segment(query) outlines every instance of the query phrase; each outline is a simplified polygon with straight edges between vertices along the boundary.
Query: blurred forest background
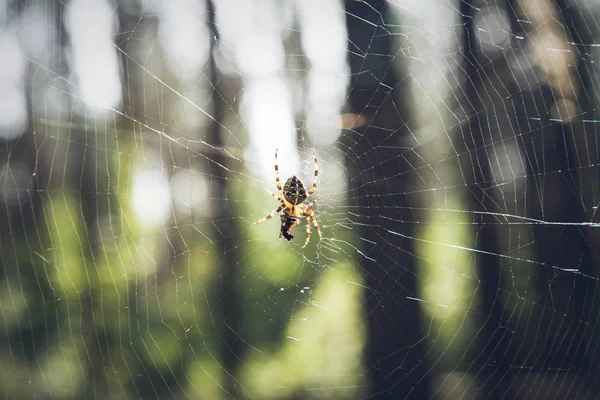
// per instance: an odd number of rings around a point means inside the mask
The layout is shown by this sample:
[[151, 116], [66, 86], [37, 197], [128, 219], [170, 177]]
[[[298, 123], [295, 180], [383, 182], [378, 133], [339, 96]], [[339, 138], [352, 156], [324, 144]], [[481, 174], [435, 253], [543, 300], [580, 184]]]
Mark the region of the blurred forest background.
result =
[[[13, 399], [358, 399], [599, 399], [600, 351], [599, 122], [600, 2], [589, 0], [403, 1], [235, 0], [0, 0], [0, 398]], [[306, 249], [304, 222], [294, 229], [293, 241], [278, 240], [280, 219], [253, 224], [280, 205], [263, 190], [275, 191], [274, 156], [277, 147], [282, 182], [295, 173], [309, 186], [314, 173], [313, 150], [319, 159], [318, 203], [313, 208], [324, 232], [322, 242], [314, 230]]]

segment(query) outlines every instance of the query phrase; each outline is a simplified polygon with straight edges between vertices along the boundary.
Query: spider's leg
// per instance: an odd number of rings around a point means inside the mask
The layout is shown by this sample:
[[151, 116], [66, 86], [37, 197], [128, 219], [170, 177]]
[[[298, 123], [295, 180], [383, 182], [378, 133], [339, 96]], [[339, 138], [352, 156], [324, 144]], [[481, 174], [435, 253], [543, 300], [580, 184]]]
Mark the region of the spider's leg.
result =
[[311, 220], [310, 216], [307, 216], [306, 219], [306, 228], [307, 238], [305, 243], [302, 247], [302, 248], [306, 247], [306, 246], [309, 242], [311, 234], [310, 230], [311, 224]]
[[275, 162], [274, 166], [276, 178], [276, 184], [280, 195], [282, 195], [283, 192], [282, 187], [280, 181], [279, 174], [279, 170], [278, 166], [277, 157], [278, 149], [276, 149], [275, 154]]
[[318, 224], [315, 214], [311, 210], [311, 215], [313, 223], [319, 235], [320, 239], [321, 241], [323, 237], [322, 234], [320, 227]]
[[308, 209], [303, 213], [310, 219], [312, 219], [312, 221], [320, 237], [320, 240], [322, 240], [322, 234], [320, 226], [318, 224], [314, 211]]
[[285, 206], [283, 203], [282, 205], [270, 214], [263, 218], [262, 218], [255, 222], [255, 224], [258, 224], [265, 221], [270, 219], [275, 215], [281, 211]]
[[284, 200], [282, 199], [272, 192], [265, 188], [265, 191], [270, 194], [273, 198], [275, 198], [283, 204], [285, 204]]
[[[316, 199], [309, 203], [305, 205], [307, 209], [311, 206], [318, 202], [321, 199], [319, 198]], [[309, 210], [305, 211], [306, 212]]]
[[314, 159], [315, 165], [315, 169], [313, 185], [311, 189], [307, 192], [307, 196], [309, 196], [313, 194], [316, 191], [317, 187], [318, 168], [318, 164], [317, 160], [316, 153], [313, 152]]

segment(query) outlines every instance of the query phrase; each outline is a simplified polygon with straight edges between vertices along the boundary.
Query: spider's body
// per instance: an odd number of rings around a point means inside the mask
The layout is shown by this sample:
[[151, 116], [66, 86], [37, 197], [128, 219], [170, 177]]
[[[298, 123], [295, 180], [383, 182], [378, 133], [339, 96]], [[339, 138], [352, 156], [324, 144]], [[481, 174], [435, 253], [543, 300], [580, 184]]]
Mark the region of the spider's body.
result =
[[280, 237], [282, 236], [289, 241], [294, 237], [290, 232], [293, 227], [297, 225], [299, 218], [305, 218], [307, 223], [306, 228], [307, 238], [303, 248], [307, 245], [310, 239], [310, 227], [312, 221], [321, 239], [322, 239], [321, 231], [313, 211], [308, 208], [317, 202], [316, 200], [304, 205], [305, 200], [316, 191], [317, 186], [318, 168], [316, 155], [313, 153], [315, 164], [315, 170], [313, 187], [307, 192], [302, 182], [296, 176], [292, 176], [287, 180], [282, 189], [279, 177], [277, 158], [277, 149], [275, 155], [275, 161], [276, 184], [280, 197], [267, 190], [269, 193], [281, 203], [280, 207], [265, 217], [256, 222], [256, 224], [263, 222], [271, 218], [277, 213], [282, 212], [281, 217]]
[[295, 176], [293, 176], [288, 179], [284, 185], [283, 190], [284, 199], [293, 205], [297, 205], [302, 203], [306, 200], [307, 196], [306, 191], [302, 182]]
[[297, 225], [297, 218], [287, 215], [286, 216], [286, 211], [289, 215], [289, 213], [286, 208], [281, 215], [281, 224], [280, 233], [279, 237], [283, 236], [286, 240], [290, 241], [293, 237], [290, 232], [291, 228]]

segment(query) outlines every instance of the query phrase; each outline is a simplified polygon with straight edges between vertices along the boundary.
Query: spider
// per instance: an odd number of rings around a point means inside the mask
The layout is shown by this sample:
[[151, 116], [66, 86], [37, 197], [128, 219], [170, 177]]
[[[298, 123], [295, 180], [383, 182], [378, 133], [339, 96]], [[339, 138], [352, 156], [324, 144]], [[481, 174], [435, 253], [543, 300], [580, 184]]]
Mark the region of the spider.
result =
[[322, 240], [322, 234], [313, 210], [308, 209], [319, 200], [317, 199], [309, 203], [303, 204], [307, 197], [315, 193], [317, 187], [318, 167], [316, 155], [317, 154], [313, 153], [315, 165], [314, 181], [311, 189], [307, 192], [302, 182], [296, 176], [292, 176], [287, 180], [282, 188], [279, 177], [279, 168], [277, 162], [277, 148], [275, 154], [275, 179], [279, 195], [278, 196], [267, 189], [265, 189], [272, 197], [277, 199], [281, 204], [274, 212], [259, 220], [254, 224], [258, 224], [270, 219], [279, 212], [282, 212], [281, 217], [280, 237], [283, 235], [289, 242], [293, 237], [290, 232], [292, 228], [298, 224], [298, 219], [302, 218], [306, 218], [306, 241], [302, 247], [303, 249], [309, 242], [311, 234], [311, 220]]

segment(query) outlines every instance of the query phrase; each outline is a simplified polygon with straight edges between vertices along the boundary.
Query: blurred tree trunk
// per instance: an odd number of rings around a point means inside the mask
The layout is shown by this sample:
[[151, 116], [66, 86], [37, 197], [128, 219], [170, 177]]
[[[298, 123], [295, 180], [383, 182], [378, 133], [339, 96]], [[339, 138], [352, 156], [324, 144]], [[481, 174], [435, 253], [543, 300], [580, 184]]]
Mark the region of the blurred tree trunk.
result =
[[207, 135], [206, 142], [213, 146], [219, 152], [207, 154], [208, 163], [206, 168], [212, 180], [210, 197], [216, 202], [214, 209], [219, 210], [217, 215], [213, 215], [213, 235], [220, 262], [215, 268], [220, 271], [213, 297], [216, 302], [213, 309], [217, 311], [220, 319], [215, 333], [220, 339], [223, 366], [225, 371], [223, 388], [231, 398], [238, 399], [246, 397], [241, 384], [236, 379], [244, 357], [244, 345], [242, 341], [242, 301], [237, 284], [241, 279], [241, 258], [239, 252], [239, 229], [236, 222], [236, 213], [231, 196], [229, 173], [225, 168], [235, 167], [224, 151], [225, 142], [223, 124], [227, 108], [222, 93], [227, 93], [222, 84], [222, 77], [216, 65], [215, 56], [218, 34], [213, 1], [208, 1], [208, 22], [213, 38], [211, 49], [210, 79], [212, 88], [213, 116], [212, 126]]
[[[511, 336], [506, 328], [508, 316], [504, 312], [502, 294], [503, 280], [501, 250], [499, 244], [500, 238], [496, 230], [495, 217], [490, 213], [501, 212], [494, 189], [497, 185], [492, 174], [488, 157], [489, 148], [485, 146], [491, 142], [491, 133], [484, 129], [491, 123], [488, 119], [494, 117], [493, 112], [486, 112], [486, 107], [492, 107], [494, 100], [488, 98], [489, 78], [490, 69], [499, 67], [491, 64], [485, 67], [478, 60], [479, 50], [474, 19], [478, 9], [469, 1], [459, 3], [464, 28], [463, 37], [464, 41], [462, 54], [465, 82], [458, 90], [464, 100], [461, 105], [464, 112], [468, 117], [468, 122], [460, 128], [459, 137], [464, 141], [458, 145], [466, 147], [468, 154], [468, 163], [462, 170], [473, 170], [473, 175], [468, 182], [468, 209], [476, 216], [476, 249], [480, 251], [476, 256], [476, 274], [481, 283], [478, 288], [475, 308], [480, 310], [478, 323], [481, 327], [476, 337], [476, 356], [469, 369], [485, 384], [479, 389], [485, 399], [515, 398], [511, 388], [512, 380], [507, 373], [514, 355], [510, 351]], [[493, 390], [500, 381], [504, 382], [498, 393]]]
[[[482, 383], [482, 395], [489, 399], [520, 398], [528, 392], [525, 379], [536, 373], [544, 376], [555, 371], [575, 374], [590, 367], [590, 363], [583, 349], [588, 348], [590, 332], [590, 313], [597, 284], [595, 280], [566, 270], [577, 270], [591, 275], [590, 245], [582, 227], [571, 224], [589, 221], [583, 209], [581, 184], [589, 185], [574, 175], [582, 174], [586, 167], [599, 164], [594, 160], [585, 160], [580, 166], [572, 163], [586, 153], [599, 153], [584, 146], [598, 142], [595, 133], [589, 132], [582, 123], [552, 122], [551, 109], [562, 97], [539, 76], [533, 87], [522, 90], [514, 81], [510, 66], [504, 55], [490, 59], [478, 45], [474, 19], [477, 9], [472, 1], [461, 3], [464, 31], [463, 64], [466, 83], [460, 90], [464, 100], [462, 106], [469, 119], [459, 135], [468, 154], [463, 170], [473, 170], [472, 181], [467, 182], [470, 195], [468, 209], [477, 214], [477, 276], [480, 282], [480, 304], [476, 309], [480, 316], [481, 327], [476, 344], [479, 348], [471, 369]], [[498, 179], [499, 172], [492, 169], [503, 167], [494, 161], [498, 143], [513, 144], [526, 159], [523, 186], [515, 185], [515, 193], [508, 192]], [[530, 34], [540, 28], [535, 21], [525, 29], [519, 21], [528, 19], [526, 15], [519, 15], [519, 4], [507, 4], [506, 10], [511, 10], [512, 33], [533, 41]], [[498, 215], [513, 215], [557, 224], [536, 224], [513, 227], [498, 220]], [[521, 282], [531, 282], [534, 291], [539, 297], [518, 298], [513, 287]], [[511, 237], [533, 237], [527, 249], [510, 245]], [[582, 95], [573, 99], [587, 116], [591, 104]], [[558, 15], [549, 15], [548, 19], [568, 18], [570, 9], [563, 4]], [[563, 380], [557, 380], [547, 389], [550, 394], [559, 389]], [[589, 79], [582, 69], [575, 75], [583, 82]], [[578, 31], [582, 25], [569, 22], [562, 24]], [[541, 10], [551, 10], [555, 5], [550, 1]], [[517, 308], [511, 308], [506, 302], [512, 299]], [[584, 135], [591, 136], [583, 147], [584, 140], [580, 139]], [[564, 73], [568, 73], [570, 66], [564, 66]]]
[[368, 288], [365, 293], [367, 326], [366, 361], [370, 383], [370, 398], [417, 399], [429, 399], [430, 381], [429, 367], [425, 363], [424, 340], [428, 334], [422, 330], [420, 303], [408, 298], [418, 298], [413, 238], [418, 217], [412, 208], [414, 201], [407, 193], [414, 192], [415, 174], [410, 158], [414, 155], [406, 148], [411, 148], [406, 104], [408, 92], [395, 75], [393, 59], [398, 49], [392, 49], [392, 36], [383, 29], [387, 2], [380, 0], [366, 3], [346, 1], [349, 56], [352, 77], [349, 97], [351, 112], [367, 119], [363, 127], [347, 131], [342, 141], [349, 175], [349, 199], [355, 199], [358, 204], [351, 204], [359, 214], [355, 226], [361, 238], [359, 249], [365, 255], [359, 261]]
[[[600, 129], [597, 122], [600, 118], [600, 114], [597, 109], [600, 104], [600, 81], [597, 71], [590, 57], [600, 32], [595, 16], [584, 13], [581, 8], [572, 7], [571, 2], [564, 0], [556, 0], [557, 6], [561, 11], [564, 24], [573, 42], [579, 44], [574, 51], [577, 61], [574, 67], [578, 78], [581, 92], [576, 99], [582, 115], [569, 126], [571, 152], [575, 156], [569, 158], [570, 163], [569, 168], [574, 172], [579, 198], [574, 200], [576, 221], [600, 223], [600, 208], [598, 202], [598, 187], [600, 187]], [[600, 392], [600, 386], [596, 379], [600, 370], [600, 351], [588, 349], [600, 349], [600, 234], [597, 227], [584, 227], [574, 237], [584, 249], [580, 259], [576, 260], [581, 274], [576, 274], [572, 277], [575, 300], [573, 307], [573, 316], [581, 325], [581, 338], [572, 349], [575, 354], [574, 366], [582, 377], [591, 377], [593, 385], [587, 395]]]
[[[43, 200], [42, 193], [47, 193], [49, 177], [47, 172], [50, 168], [43, 158], [38, 158], [37, 150], [36, 127], [32, 104], [33, 99], [30, 80], [33, 72], [27, 62], [23, 90], [25, 91], [27, 124], [21, 132], [13, 132], [20, 135], [14, 138], [0, 137], [0, 286], [3, 298], [1, 315], [0, 319], [4, 333], [0, 339], [0, 358], [10, 362], [3, 362], [2, 372], [8, 375], [18, 374], [34, 365], [38, 357], [46, 351], [45, 337], [48, 330], [53, 330], [55, 326], [52, 321], [48, 322], [45, 317], [44, 300], [48, 301], [52, 296], [44, 276], [40, 276], [45, 267], [44, 262], [38, 255], [44, 254], [45, 238], [43, 227]], [[31, 288], [26, 309], [16, 318], [10, 318], [11, 311], [10, 304], [14, 304], [13, 294], [6, 298], [6, 290], [11, 287], [23, 290], [23, 287]], [[14, 11], [8, 4], [3, 11], [7, 13], [9, 22], [12, 12], [20, 13], [27, 4], [23, 1], [19, 1], [14, 4]], [[15, 382], [4, 381], [0, 389], [5, 394], [18, 389]], [[9, 31], [4, 19], [0, 25], [0, 41], [4, 41]], [[9, 58], [6, 62], [10, 65], [15, 54], [9, 53], [0, 56]], [[0, 58], [0, 72], [2, 69], [4, 60]], [[23, 360], [20, 365], [10, 361]], [[4, 124], [3, 134], [6, 128]]]

